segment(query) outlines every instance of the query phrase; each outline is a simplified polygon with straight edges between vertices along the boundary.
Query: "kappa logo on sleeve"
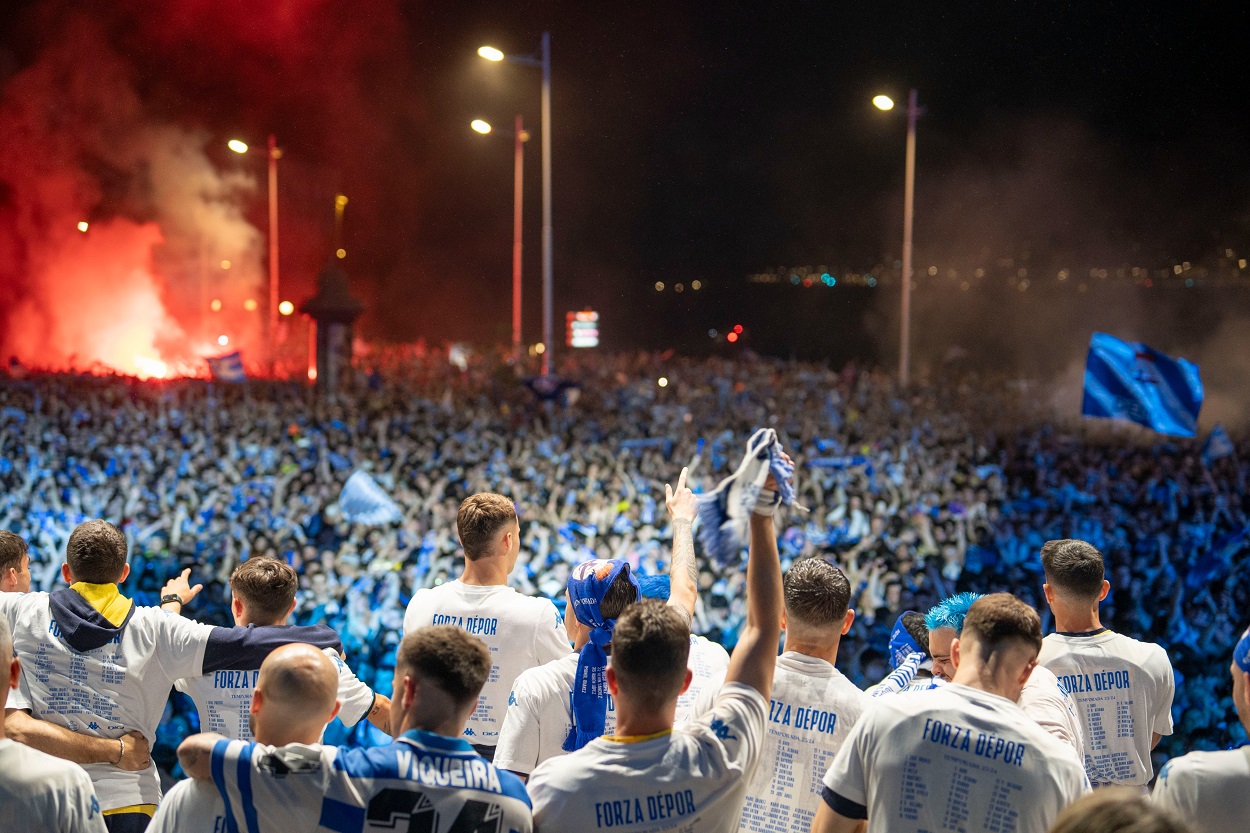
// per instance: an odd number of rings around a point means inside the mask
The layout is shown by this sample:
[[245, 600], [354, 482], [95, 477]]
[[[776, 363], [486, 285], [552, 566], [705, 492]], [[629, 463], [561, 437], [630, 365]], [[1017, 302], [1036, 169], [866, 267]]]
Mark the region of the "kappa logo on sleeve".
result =
[[737, 736], [732, 733], [729, 725], [719, 718], [714, 718], [710, 724], [710, 728], [717, 738], [721, 740], [736, 740]]

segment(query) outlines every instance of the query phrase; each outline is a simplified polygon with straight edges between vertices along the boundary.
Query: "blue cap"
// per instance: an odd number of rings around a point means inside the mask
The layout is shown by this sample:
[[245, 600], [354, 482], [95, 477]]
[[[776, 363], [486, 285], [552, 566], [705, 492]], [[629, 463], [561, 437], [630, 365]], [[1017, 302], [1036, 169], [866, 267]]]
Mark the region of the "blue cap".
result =
[[1238, 668], [1244, 672], [1250, 673], [1250, 627], [1248, 627], [1241, 637], [1234, 650], [1233, 661]]

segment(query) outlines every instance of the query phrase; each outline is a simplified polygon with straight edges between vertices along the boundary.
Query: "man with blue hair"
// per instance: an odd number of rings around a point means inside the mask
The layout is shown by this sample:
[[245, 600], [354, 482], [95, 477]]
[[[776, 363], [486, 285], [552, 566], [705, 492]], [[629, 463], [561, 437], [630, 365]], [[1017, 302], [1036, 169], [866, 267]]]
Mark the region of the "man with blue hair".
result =
[[[593, 560], [577, 565], [569, 575], [565, 624], [574, 653], [522, 672], [514, 682], [495, 754], [495, 765], [525, 778], [543, 761], [580, 749], [592, 740], [616, 728], [615, 704], [605, 685], [607, 654], [616, 622], [625, 609], [643, 598], [639, 580], [624, 560]], [[672, 583], [668, 600], [689, 622], [697, 595], [692, 526], [698, 502], [686, 483], [687, 469], [682, 470], [675, 490], [666, 485], [666, 501], [673, 523]]]
[[[1084, 762], [1085, 750], [1084, 734], [1076, 706], [1053, 673], [1039, 664], [1033, 670], [1023, 688], [1018, 702], [1024, 712], [1051, 734], [1071, 747], [1080, 760]], [[926, 613], [924, 619], [928, 632], [928, 655], [932, 657], [934, 678], [932, 687], [947, 683], [954, 679], [956, 669], [951, 654], [951, 646], [962, 630], [969, 610], [982, 594], [967, 592], [946, 598]], [[896, 682], [901, 673], [914, 668], [916, 659], [922, 655], [917, 648], [890, 678]], [[904, 675], [901, 686], [906, 687], [909, 682]]]

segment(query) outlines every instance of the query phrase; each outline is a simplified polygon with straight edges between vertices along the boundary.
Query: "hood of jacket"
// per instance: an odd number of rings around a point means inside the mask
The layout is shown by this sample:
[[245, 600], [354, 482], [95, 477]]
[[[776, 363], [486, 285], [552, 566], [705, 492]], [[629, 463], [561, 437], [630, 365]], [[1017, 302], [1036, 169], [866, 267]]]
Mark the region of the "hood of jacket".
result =
[[132, 600], [122, 596], [116, 584], [94, 584], [79, 581], [69, 587], [54, 591], [49, 595], [50, 612], [60, 631], [63, 639], [76, 651], [85, 652], [104, 646], [118, 636], [133, 614], [134, 604]]

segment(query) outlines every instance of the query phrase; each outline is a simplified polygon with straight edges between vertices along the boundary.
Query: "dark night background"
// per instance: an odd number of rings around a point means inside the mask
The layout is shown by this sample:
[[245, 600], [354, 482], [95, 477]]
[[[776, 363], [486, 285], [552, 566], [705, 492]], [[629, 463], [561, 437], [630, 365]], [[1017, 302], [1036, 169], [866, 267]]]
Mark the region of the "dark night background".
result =
[[[1003, 312], [1031, 302], [1024, 320], [1052, 310], [1062, 323], [1091, 308], [1116, 311], [1124, 335], [1162, 339], [1179, 348], [1220, 329], [1245, 303], [1235, 262], [1250, 248], [1244, 40], [1249, 14], [1242, 4], [1190, 3], [738, 4], [718, 2], [592, 3], [370, 3], [121, 0], [108, 6], [68, 2], [9, 3], [1, 15], [0, 79], [12, 78], [62, 44], [86, 67], [111, 51], [120, 81], [134, 89], [144, 117], [202, 131], [209, 160], [222, 169], [239, 164], [221, 147], [229, 136], [277, 134], [285, 153], [281, 165], [283, 295], [305, 297], [330, 250], [332, 194], [350, 195], [344, 233], [353, 290], [368, 302], [364, 333], [386, 341], [507, 340], [510, 301], [512, 146], [467, 130], [475, 116], [506, 128], [518, 111], [537, 134], [539, 73], [522, 66], [483, 62], [474, 52], [484, 42], [514, 53], [536, 52], [542, 30], [552, 31], [556, 322], [561, 330], [564, 311], [591, 305], [602, 312], [605, 345], [718, 349], [706, 331], [745, 322], [750, 347], [783, 354], [890, 359], [896, 288], [889, 273], [900, 246], [905, 113], [875, 111], [869, 99], [884, 91], [901, 103], [914, 85], [927, 111], [919, 126], [916, 222], [917, 346], [977, 345], [975, 333], [1006, 329]], [[1194, 293], [1125, 279], [1112, 290], [1055, 285], [1056, 271], [1140, 266], [1153, 274], [1183, 260], [1204, 267]], [[539, 336], [539, 149], [535, 140], [526, 148], [526, 338]], [[885, 267], [879, 287], [810, 288], [748, 284], [752, 272], [822, 264], [835, 275]], [[9, 306], [23, 293], [20, 245], [3, 253]], [[97, 219], [135, 210], [121, 187], [101, 189]], [[957, 295], [950, 311], [926, 315], [926, 296], [938, 305], [981, 265], [991, 273]], [[252, 196], [246, 216], [264, 233], [263, 189]], [[1071, 326], [1077, 353], [1100, 318]], [[696, 280], [705, 288], [676, 296], [671, 284]], [[1017, 286], [1021, 264], [1034, 271], [1030, 292]], [[924, 286], [930, 262], [939, 276]]]

